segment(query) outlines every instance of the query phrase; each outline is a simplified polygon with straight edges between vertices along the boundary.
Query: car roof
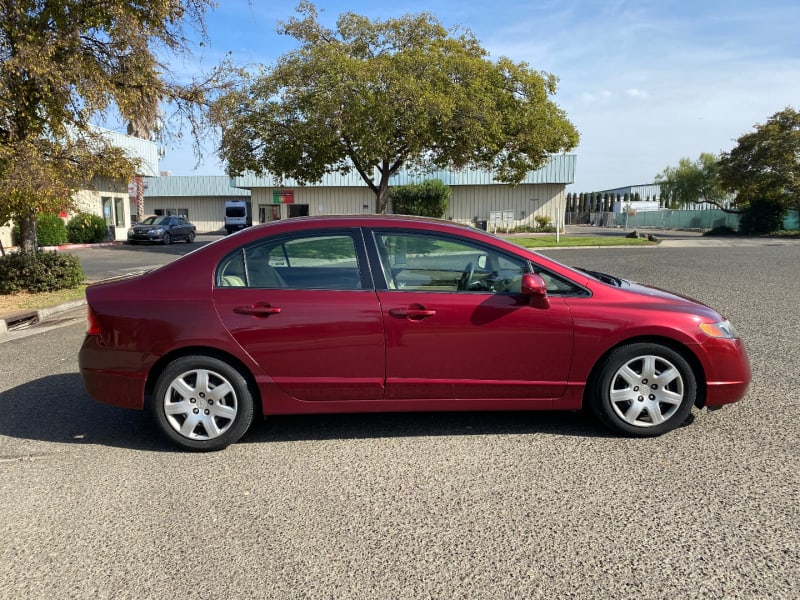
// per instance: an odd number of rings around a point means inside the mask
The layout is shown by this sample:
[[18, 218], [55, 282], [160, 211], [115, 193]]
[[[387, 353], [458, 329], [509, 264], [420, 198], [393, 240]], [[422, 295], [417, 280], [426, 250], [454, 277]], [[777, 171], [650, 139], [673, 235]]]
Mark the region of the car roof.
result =
[[290, 228], [296, 227], [301, 228], [320, 226], [364, 227], [399, 226], [405, 224], [414, 226], [423, 225], [431, 225], [436, 227], [455, 228], [461, 231], [465, 230], [478, 231], [474, 228], [464, 224], [448, 220], [408, 215], [383, 215], [377, 214], [343, 215], [321, 215], [296, 217], [255, 225], [254, 228], [269, 228], [273, 227]]

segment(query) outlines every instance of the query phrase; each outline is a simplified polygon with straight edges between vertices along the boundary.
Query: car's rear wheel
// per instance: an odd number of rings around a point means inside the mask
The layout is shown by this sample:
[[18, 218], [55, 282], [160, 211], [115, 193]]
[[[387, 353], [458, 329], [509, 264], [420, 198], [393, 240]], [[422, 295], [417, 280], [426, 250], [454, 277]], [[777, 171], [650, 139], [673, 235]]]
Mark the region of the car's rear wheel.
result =
[[186, 241], [188, 243], [193, 243], [195, 239], [196, 234], [194, 232], [190, 232], [187, 236]]
[[697, 385], [693, 369], [681, 354], [666, 346], [650, 343], [635, 343], [615, 349], [603, 362], [594, 381], [590, 382], [590, 397], [592, 409], [602, 422], [613, 430], [629, 435], [646, 437], [660, 435], [678, 427], [688, 418], [696, 397]]
[[169, 245], [171, 242], [171, 236], [167, 231], [163, 236], [162, 241], [164, 245]]
[[252, 396], [245, 378], [238, 370], [222, 360], [204, 356], [186, 356], [171, 362], [158, 379], [151, 408], [159, 428], [172, 442], [185, 449], [200, 451], [220, 450], [237, 441], [243, 436], [252, 422], [254, 409]]

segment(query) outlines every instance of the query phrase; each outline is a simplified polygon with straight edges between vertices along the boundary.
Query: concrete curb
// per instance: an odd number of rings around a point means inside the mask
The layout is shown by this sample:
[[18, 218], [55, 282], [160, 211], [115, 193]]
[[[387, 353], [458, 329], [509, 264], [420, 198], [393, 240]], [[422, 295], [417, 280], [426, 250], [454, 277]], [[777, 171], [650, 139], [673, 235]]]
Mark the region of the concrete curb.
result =
[[[55, 315], [86, 305], [85, 298], [68, 302], [55, 306], [36, 310], [22, 311], [15, 313], [5, 315], [0, 318], [0, 338], [12, 331], [15, 324], [22, 323], [37, 324]], [[10, 323], [12, 329], [8, 328]]]
[[[125, 245], [125, 241], [116, 240], [106, 242], [78, 244], [66, 244], [55, 246], [45, 246], [37, 248], [40, 251], [55, 252], [62, 251], [66, 251], [74, 249], [80, 249], [100, 247], [105, 247], [119, 245]], [[11, 254], [18, 251], [18, 246], [4, 247], [5, 254]]]

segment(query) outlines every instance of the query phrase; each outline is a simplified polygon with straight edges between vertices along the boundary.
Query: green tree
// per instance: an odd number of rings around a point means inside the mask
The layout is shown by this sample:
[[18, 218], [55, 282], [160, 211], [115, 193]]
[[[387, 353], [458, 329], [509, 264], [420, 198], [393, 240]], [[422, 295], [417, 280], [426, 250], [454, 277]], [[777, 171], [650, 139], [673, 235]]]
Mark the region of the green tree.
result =
[[707, 202], [727, 212], [742, 213], [740, 209], [730, 208], [729, 195], [723, 186], [720, 176], [719, 160], [716, 155], [709, 153], [701, 153], [698, 160], [692, 161], [688, 158], [681, 158], [677, 167], [668, 167], [660, 174], [656, 176], [655, 182], [661, 186], [661, 197], [666, 200], [665, 205], [677, 207], [695, 203]]
[[213, 0], [152, 0], [145, 2], [125, 0], [0, 0], [0, 226], [14, 219], [20, 226], [23, 250], [36, 248], [34, 220], [39, 212], [58, 212], [72, 207], [73, 192], [101, 177], [124, 182], [135, 173], [137, 165], [118, 148], [112, 147], [92, 124], [115, 112], [131, 124], [130, 132], [146, 136], [155, 124], [161, 102], [171, 102], [173, 109], [198, 131], [202, 120], [202, 105], [213, 91], [219, 89], [232, 69], [224, 63], [209, 75], [184, 85], [174, 82], [159, 55], [189, 50], [183, 24], [190, 23], [202, 33], [205, 10], [214, 4]]
[[327, 173], [356, 171], [376, 195], [376, 212], [387, 211], [390, 177], [404, 166], [415, 169], [476, 167], [493, 171], [501, 182], [520, 182], [528, 172], [544, 165], [550, 154], [570, 150], [578, 144], [578, 132], [550, 97], [556, 93], [557, 78], [506, 58], [492, 62], [473, 34], [467, 31], [448, 31], [428, 13], [374, 21], [350, 12], [340, 15], [334, 31], [319, 24], [316, 6], [302, 1], [294, 17], [280, 24], [279, 33], [295, 38], [300, 46], [282, 56], [272, 68], [265, 68], [247, 86], [219, 100], [212, 109], [213, 120], [222, 128], [221, 154], [231, 175], [249, 171], [313, 183]]
[[440, 180], [426, 180], [419, 184], [412, 184], [392, 187], [390, 192], [393, 212], [399, 214], [422, 216], [441, 218], [446, 214], [452, 192], [450, 188]]
[[739, 136], [736, 146], [729, 152], [723, 153], [720, 160], [720, 178], [727, 189], [737, 194], [737, 202], [746, 206], [763, 199], [770, 203], [779, 202], [786, 209], [800, 210], [800, 112], [788, 107], [782, 111], [776, 113], [763, 124], [756, 124], [755, 131]]

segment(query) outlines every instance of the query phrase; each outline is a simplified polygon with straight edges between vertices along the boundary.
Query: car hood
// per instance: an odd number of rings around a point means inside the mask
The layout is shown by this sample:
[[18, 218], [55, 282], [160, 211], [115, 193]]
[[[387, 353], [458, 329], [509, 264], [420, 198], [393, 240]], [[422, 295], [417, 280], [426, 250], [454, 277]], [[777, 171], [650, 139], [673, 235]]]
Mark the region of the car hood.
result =
[[604, 273], [582, 268], [577, 269], [608, 285], [637, 294], [642, 295], [662, 300], [666, 302], [687, 303], [710, 308], [705, 304], [689, 296], [683, 295], [670, 291], [655, 287], [649, 286]]
[[702, 306], [706, 308], [711, 308], [705, 304], [689, 296], [679, 294], [659, 288], [649, 286], [626, 280], [621, 280], [621, 289], [625, 289], [637, 294], [644, 295], [663, 300], [667, 302], [682, 303], [687, 303]]

